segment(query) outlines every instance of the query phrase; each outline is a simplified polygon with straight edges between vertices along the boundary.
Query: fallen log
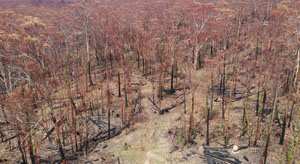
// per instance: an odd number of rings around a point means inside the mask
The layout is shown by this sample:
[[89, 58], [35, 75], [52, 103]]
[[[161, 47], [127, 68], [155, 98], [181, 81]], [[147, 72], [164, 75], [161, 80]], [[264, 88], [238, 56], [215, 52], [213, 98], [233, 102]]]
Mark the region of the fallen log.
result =
[[224, 161], [231, 164], [241, 164], [241, 162], [239, 161], [235, 161], [227, 159], [226, 158], [226, 157], [222, 155], [223, 156], [219, 155], [216, 154], [212, 153], [211, 153], [208, 151], [204, 151], [204, 154], [207, 156], [211, 156], [209, 157], [215, 158], [219, 160]]
[[200, 156], [200, 158], [202, 158], [204, 162], [207, 162], [207, 164], [227, 164], [225, 162], [212, 158], [210, 158], [206, 156]]
[[227, 152], [229, 148], [230, 150], [232, 148], [232, 146], [228, 147], [221, 147], [223, 148], [217, 147], [211, 147], [203, 146], [204, 151], [205, 150], [209, 149], [210, 150], [219, 151], [223, 151]]
[[238, 158], [227, 153], [215, 152], [211, 152], [211, 154], [213, 154], [223, 158], [230, 158], [234, 160], [239, 163], [242, 163]]
[[[98, 137], [101, 135], [103, 135], [109, 132], [109, 130], [106, 130], [108, 131], [102, 132], [102, 131], [97, 134], [97, 135], [92, 138], [93, 142], [94, 141], [98, 140], [97, 136]], [[114, 127], [115, 128], [111, 128], [110, 131], [112, 131], [113, 133], [114, 134], [115, 134], [116, 128]], [[114, 135], [113, 135], [113, 136], [114, 136]]]

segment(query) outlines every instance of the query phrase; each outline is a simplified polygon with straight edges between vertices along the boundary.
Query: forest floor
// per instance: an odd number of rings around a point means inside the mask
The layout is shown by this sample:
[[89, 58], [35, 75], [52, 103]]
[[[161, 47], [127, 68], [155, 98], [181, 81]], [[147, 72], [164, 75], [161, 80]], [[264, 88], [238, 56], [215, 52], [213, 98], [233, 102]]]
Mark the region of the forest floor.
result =
[[[190, 105], [190, 90], [186, 91], [186, 113], [184, 113], [183, 96], [184, 91], [182, 83], [178, 82], [177, 89], [174, 94], [165, 94], [162, 104], [162, 108], [170, 108], [169, 112], [160, 115], [155, 109], [155, 107], [149, 99], [152, 98], [152, 83], [143, 76], [133, 77], [133, 81], [139, 81], [144, 84], [141, 85], [142, 97], [142, 107], [136, 116], [134, 125], [121, 131], [121, 133], [108, 140], [103, 140], [90, 143], [90, 147], [88, 155], [84, 155], [84, 153], [67, 153], [76, 159], [70, 160], [66, 163], [83, 164], [81, 163], [98, 164], [106, 163], [111, 164], [115, 163], [128, 164], [138, 164], [193, 163], [206, 163], [201, 159], [199, 154], [194, 154], [190, 151], [197, 152], [203, 155], [203, 147], [206, 142], [206, 125], [205, 112], [207, 89], [205, 90], [209, 84], [209, 79], [204, 78], [206, 75], [204, 71], [199, 71], [197, 76], [202, 79], [203, 87], [196, 90], [195, 99], [195, 111], [194, 115], [196, 124], [194, 130], [195, 131], [194, 144], [185, 144], [184, 139], [188, 130]], [[243, 99], [236, 99], [232, 105], [231, 117], [229, 133], [230, 138], [228, 146], [231, 146], [235, 144], [239, 146], [245, 146], [248, 144], [247, 137], [241, 137], [241, 126], [243, 110]], [[214, 107], [210, 127], [210, 147], [221, 147], [224, 142], [223, 133], [223, 120], [221, 117], [221, 102], [214, 102]], [[252, 147], [241, 150], [236, 154], [231, 154], [236, 156], [244, 163], [259, 163], [263, 148], [264, 143], [263, 132], [257, 147]], [[44, 145], [40, 149], [39, 155], [44, 158], [59, 158], [55, 142], [51, 142]], [[20, 160], [20, 154], [17, 150], [9, 152], [2, 143], [0, 159], [7, 159], [6, 163], [18, 163]], [[268, 158], [268, 163], [281, 163], [280, 158], [283, 158], [283, 146], [271, 146]], [[278, 143], [279, 138], [274, 135], [274, 139], [271, 139], [271, 143]], [[113, 123], [120, 124], [119, 118], [115, 118]], [[70, 152], [70, 146], [65, 146], [65, 151]], [[250, 110], [251, 114], [255, 120], [254, 110]], [[41, 163], [49, 163], [49, 161], [40, 160]], [[251, 103], [250, 108], [254, 108], [255, 103]], [[250, 100], [255, 102], [255, 95]], [[121, 110], [116, 110], [114, 117]], [[117, 98], [114, 103], [120, 103]], [[114, 88], [115, 95], [118, 88]], [[118, 105], [115, 104], [116, 109]], [[157, 96], [155, 101], [157, 102]]]
[[[152, 83], [143, 78], [145, 85], [141, 87], [143, 96], [142, 103], [143, 108], [141, 113], [137, 117], [137, 121], [133, 129], [126, 129], [119, 135], [109, 140], [99, 143], [96, 148], [86, 155], [73, 163], [106, 163], [139, 164], [194, 163], [206, 163], [200, 158], [199, 154], [193, 154], [191, 151], [203, 153], [203, 146], [206, 141], [206, 127], [203, 110], [201, 112], [199, 109], [205, 109], [206, 93], [205, 89], [200, 89], [196, 91], [195, 118], [195, 122], [198, 122], [195, 128], [196, 135], [194, 144], [188, 144], [184, 146], [184, 141], [183, 137], [188, 130], [190, 102], [189, 90], [186, 94], [187, 103], [186, 106], [187, 111], [185, 115], [184, 110], [184, 104], [176, 106], [168, 112], [162, 115], [155, 111], [154, 105], [147, 99], [152, 96]], [[239, 126], [242, 119], [242, 108], [234, 108], [231, 113], [232, 123], [230, 131], [231, 140], [229, 145], [235, 144], [239, 146], [243, 146], [247, 145], [247, 140], [243, 139], [239, 136], [241, 130]], [[215, 115], [211, 124], [211, 142], [210, 146], [215, 147], [222, 147], [223, 139], [222, 132], [220, 112], [221, 103], [215, 103]], [[237, 154], [231, 154], [236, 156], [244, 163], [258, 163], [261, 156], [260, 152], [261, 148], [249, 148], [242, 150]], [[177, 104], [183, 100], [183, 89], [178, 89], [174, 94], [165, 96], [162, 107], [163, 108], [171, 107], [173, 104]], [[202, 72], [198, 72], [200, 77], [205, 74]], [[238, 105], [242, 100], [233, 103]], [[245, 161], [245, 157], [250, 161]], [[178, 88], [183, 87], [178, 85]]]

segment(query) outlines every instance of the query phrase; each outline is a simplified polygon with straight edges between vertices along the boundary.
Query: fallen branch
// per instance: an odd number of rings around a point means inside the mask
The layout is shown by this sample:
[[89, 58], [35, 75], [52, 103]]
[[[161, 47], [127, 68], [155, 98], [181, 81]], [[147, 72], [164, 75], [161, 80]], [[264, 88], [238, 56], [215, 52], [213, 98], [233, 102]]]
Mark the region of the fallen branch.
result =
[[[47, 133], [45, 137], [43, 137], [42, 141], [49, 137], [53, 132], [55, 128], [56, 127], [52, 127]], [[61, 127], [59, 126], [63, 124], [60, 122], [60, 119], [57, 124], [58, 124], [58, 127]], [[66, 120], [66, 119], [67, 118], [63, 119], [63, 122], [67, 121]]]
[[3, 143], [13, 139], [17, 137], [15, 136], [17, 135], [13, 136], [2, 141], [1, 143]]
[[[46, 159], [41, 159], [40, 158], [39, 163], [58, 163], [62, 161], [64, 159], [51, 159], [53, 160], [49, 159], [50, 160]], [[65, 160], [76, 160], [79, 158], [75, 157], [66, 157]]]
[[97, 121], [91, 118], [93, 117], [89, 116], [88, 115], [88, 120], [89, 120], [95, 125], [99, 128], [99, 130], [105, 129], [104, 128], [104, 126], [97, 125], [100, 123], [101, 125], [101, 123], [105, 125], [105, 123], [101, 121], [102, 122]]
[[159, 112], [160, 110], [158, 106], [156, 105], [154, 101], [151, 101], [153, 100], [149, 97], [148, 96], [148, 100], [153, 104], [156, 109], [155, 110]]

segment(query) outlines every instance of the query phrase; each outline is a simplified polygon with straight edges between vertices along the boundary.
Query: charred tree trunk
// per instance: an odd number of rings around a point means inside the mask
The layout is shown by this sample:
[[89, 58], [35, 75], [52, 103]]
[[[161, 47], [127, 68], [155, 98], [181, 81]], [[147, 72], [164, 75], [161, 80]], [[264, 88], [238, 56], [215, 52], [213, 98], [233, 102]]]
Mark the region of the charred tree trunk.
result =
[[87, 156], [88, 153], [88, 149], [89, 145], [88, 138], [89, 133], [88, 132], [88, 117], [87, 112], [88, 114], [88, 109], [86, 103], [85, 97], [85, 93], [84, 93], [81, 95], [82, 99], [83, 109], [84, 113], [85, 125], [86, 130], [85, 128], [86, 132], [85, 130], [86, 134], [85, 139], [85, 152]]
[[93, 86], [93, 83], [91, 73], [91, 64], [89, 60], [88, 62], [88, 71], [89, 81], [89, 85], [92, 86]]
[[99, 52], [97, 48], [95, 48], [95, 54], [97, 65], [98, 66], [100, 66], [100, 61]]
[[118, 73], [118, 97], [121, 97], [121, 82], [120, 73]]
[[263, 94], [263, 101], [262, 112], [264, 112], [266, 103], [267, 95], [266, 89], [264, 87]]
[[[63, 114], [62, 107], [60, 107], [59, 110], [60, 120], [61, 124], [60, 129], [62, 136], [63, 141], [63, 145], [65, 145], [65, 140], [63, 135], [64, 133], [64, 129]], [[59, 103], [63, 105], [61, 106], [64, 106], [61, 102]]]
[[105, 112], [104, 105], [104, 101], [103, 88], [103, 81], [99, 82], [101, 83], [100, 86], [101, 94], [100, 92], [101, 96], [101, 106], [102, 114], [106, 113]]
[[184, 114], [186, 114], [186, 78], [184, 74], [184, 91], [183, 95], [184, 109]]
[[137, 54], [137, 60], [138, 66], [138, 70], [140, 70], [140, 54], [138, 49]]
[[274, 100], [272, 110], [272, 114], [271, 114], [269, 123], [268, 128], [267, 136], [264, 150], [263, 155], [263, 161], [262, 159], [261, 163], [266, 164], [267, 159], [268, 151], [269, 144], [272, 130], [273, 119], [275, 115], [276, 109], [277, 98], [278, 88], [278, 78], [277, 81], [274, 94]]
[[260, 85], [258, 82], [257, 94], [256, 107], [256, 116], [258, 116], [259, 105], [260, 95]]
[[161, 62], [160, 66], [159, 79], [159, 91], [158, 89], [159, 95], [158, 94], [159, 100], [159, 112], [163, 111], [162, 110], [162, 106], [163, 92], [163, 81], [162, 80], [163, 76], [162, 78], [163, 74], [163, 66]]
[[[258, 138], [259, 138], [260, 132], [260, 123], [262, 115], [262, 113], [263, 99], [261, 96], [259, 102], [259, 107], [257, 115], [257, 121], [255, 134], [254, 143], [253, 142], [254, 146], [256, 146]], [[264, 77], [263, 81], [262, 85], [263, 83], [263, 88], [262, 90], [266, 89], [265, 88], [265, 77]]]
[[222, 90], [222, 96], [223, 94], [222, 101], [222, 119], [225, 119], [225, 95], [226, 85], [225, 87], [226, 79], [226, 58], [224, 54], [223, 59], [223, 68], [224, 66], [223, 71], [223, 75], [222, 79], [223, 77], [222, 83], [223, 81]]
[[[87, 69], [89, 85], [91, 86], [93, 85], [91, 73], [91, 68], [90, 53], [90, 49], [89, 40], [88, 29], [87, 25], [88, 25], [86, 21], [85, 24], [85, 39], [86, 45], [87, 61]], [[88, 92], [88, 85], [86, 84], [86, 88]], [[85, 20], [88, 21], [88, 20], [89, 19]], [[88, 82], [86, 82], [87, 84]]]
[[111, 127], [110, 122], [110, 114], [111, 110], [110, 112], [111, 108], [111, 97], [109, 85], [109, 79], [107, 74], [107, 80], [106, 78], [107, 82], [106, 80], [107, 84], [107, 104], [108, 108], [107, 115], [108, 119], [107, 117], [108, 121], [108, 139], [110, 138], [111, 134], [110, 129], [111, 129], [110, 125]]
[[191, 108], [190, 113], [189, 132], [189, 140], [191, 143], [193, 139], [192, 136], [193, 138], [194, 126], [193, 128], [194, 122], [194, 90], [191, 86]]
[[286, 108], [283, 120], [282, 128], [281, 137], [280, 135], [280, 140], [279, 144], [282, 145], [283, 145], [284, 141], [286, 128], [287, 116], [287, 110]]
[[175, 65], [172, 65], [171, 76], [171, 87], [170, 92], [173, 93], [174, 91], [174, 73]]
[[128, 93], [127, 86], [127, 82], [125, 79], [124, 86], [124, 93], [125, 103], [125, 107], [128, 108]]
[[113, 55], [110, 51], [109, 56], [109, 57], [111, 69], [113, 69]]
[[213, 90], [213, 84], [214, 86], [213, 82], [214, 84], [213, 80], [213, 76], [211, 76], [211, 87], [209, 88], [210, 98], [210, 104], [211, 102], [210, 107], [209, 109], [208, 104], [208, 97], [207, 100], [207, 129], [206, 144], [209, 145], [209, 129], [210, 117], [210, 113], [213, 109], [213, 103], [214, 99]]
[[85, 116], [85, 124], [86, 128], [85, 126], [86, 130], [86, 137], [85, 150], [86, 156], [88, 154], [89, 142], [88, 135], [89, 137], [88, 124], [88, 118], [87, 111], [85, 108], [85, 114], [84, 112]]
[[76, 113], [72, 104], [70, 104], [71, 108], [72, 121], [73, 133], [75, 141], [75, 148], [77, 152], [78, 150], [77, 139], [77, 135], [76, 120]]
[[[32, 138], [32, 134], [28, 134], [28, 136], [26, 140], [27, 140], [27, 144], [28, 148], [27, 148], [29, 153], [30, 159], [32, 164], [35, 164], [35, 157], [33, 147]], [[26, 124], [25, 122], [26, 126], [26, 132], [29, 133], [30, 133], [29, 120], [29, 115], [27, 111], [26, 113]]]
[[146, 65], [144, 57], [144, 55], [142, 55], [142, 60], [143, 72], [142, 70], [143, 73], [146, 77], [147, 79], [146, 69]]
[[[61, 141], [60, 139], [58, 123], [57, 123], [56, 119], [52, 113], [52, 116], [51, 117], [53, 124], [54, 122], [56, 135], [57, 142], [59, 149], [60, 155], [62, 159], [62, 161], [64, 161], [66, 160], [65, 157]], [[50, 110], [53, 110], [53, 108], [51, 107], [52, 109]], [[62, 162], [64, 163], [66, 162]]]
[[18, 148], [21, 154], [23, 163], [26, 164], [27, 164], [26, 156], [23, 150], [22, 151], [22, 146], [20, 136], [21, 135], [17, 134], [18, 144]]
[[38, 164], [39, 164], [38, 150], [38, 147], [37, 142], [35, 137], [34, 142], [34, 146], [35, 160], [36, 160], [35, 163]]
[[229, 104], [227, 110], [227, 116], [225, 130], [225, 145], [226, 147], [229, 141], [229, 133], [228, 135], [229, 130], [230, 118], [230, 114], [232, 106], [232, 96], [233, 84], [235, 83], [231, 82], [230, 91]]
[[288, 128], [290, 128], [292, 118], [294, 106], [295, 104], [295, 100], [293, 100], [292, 106], [290, 111], [288, 124]]
[[[72, 150], [73, 153], [74, 151], [73, 143], [72, 132], [72, 122], [68, 113], [67, 114], [67, 118], [69, 127], [69, 131], [70, 137], [69, 135]], [[70, 104], [71, 117], [72, 117], [72, 113], [73, 115], [72, 110], [71, 108], [72, 108]]]
[[210, 43], [210, 58], [213, 58], [214, 54], [213, 49], [213, 45], [214, 44]]
[[294, 161], [297, 155], [296, 154], [298, 145], [299, 145], [300, 132], [299, 128], [300, 112], [300, 106], [298, 109], [297, 119], [296, 117], [295, 127], [293, 131], [294, 134], [292, 139], [292, 143], [289, 151], [287, 162], [289, 164], [294, 164], [295, 161]]

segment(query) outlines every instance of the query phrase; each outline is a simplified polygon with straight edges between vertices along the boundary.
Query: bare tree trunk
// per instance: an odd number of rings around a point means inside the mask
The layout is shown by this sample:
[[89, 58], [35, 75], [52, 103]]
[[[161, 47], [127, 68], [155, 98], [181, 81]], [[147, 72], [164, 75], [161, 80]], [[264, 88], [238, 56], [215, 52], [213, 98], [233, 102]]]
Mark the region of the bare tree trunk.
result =
[[91, 75], [91, 67], [90, 54], [89, 39], [87, 25], [85, 25], [85, 40], [86, 44], [87, 60], [87, 70], [89, 82], [89, 85], [92, 86], [93, 84], [92, 78]]

